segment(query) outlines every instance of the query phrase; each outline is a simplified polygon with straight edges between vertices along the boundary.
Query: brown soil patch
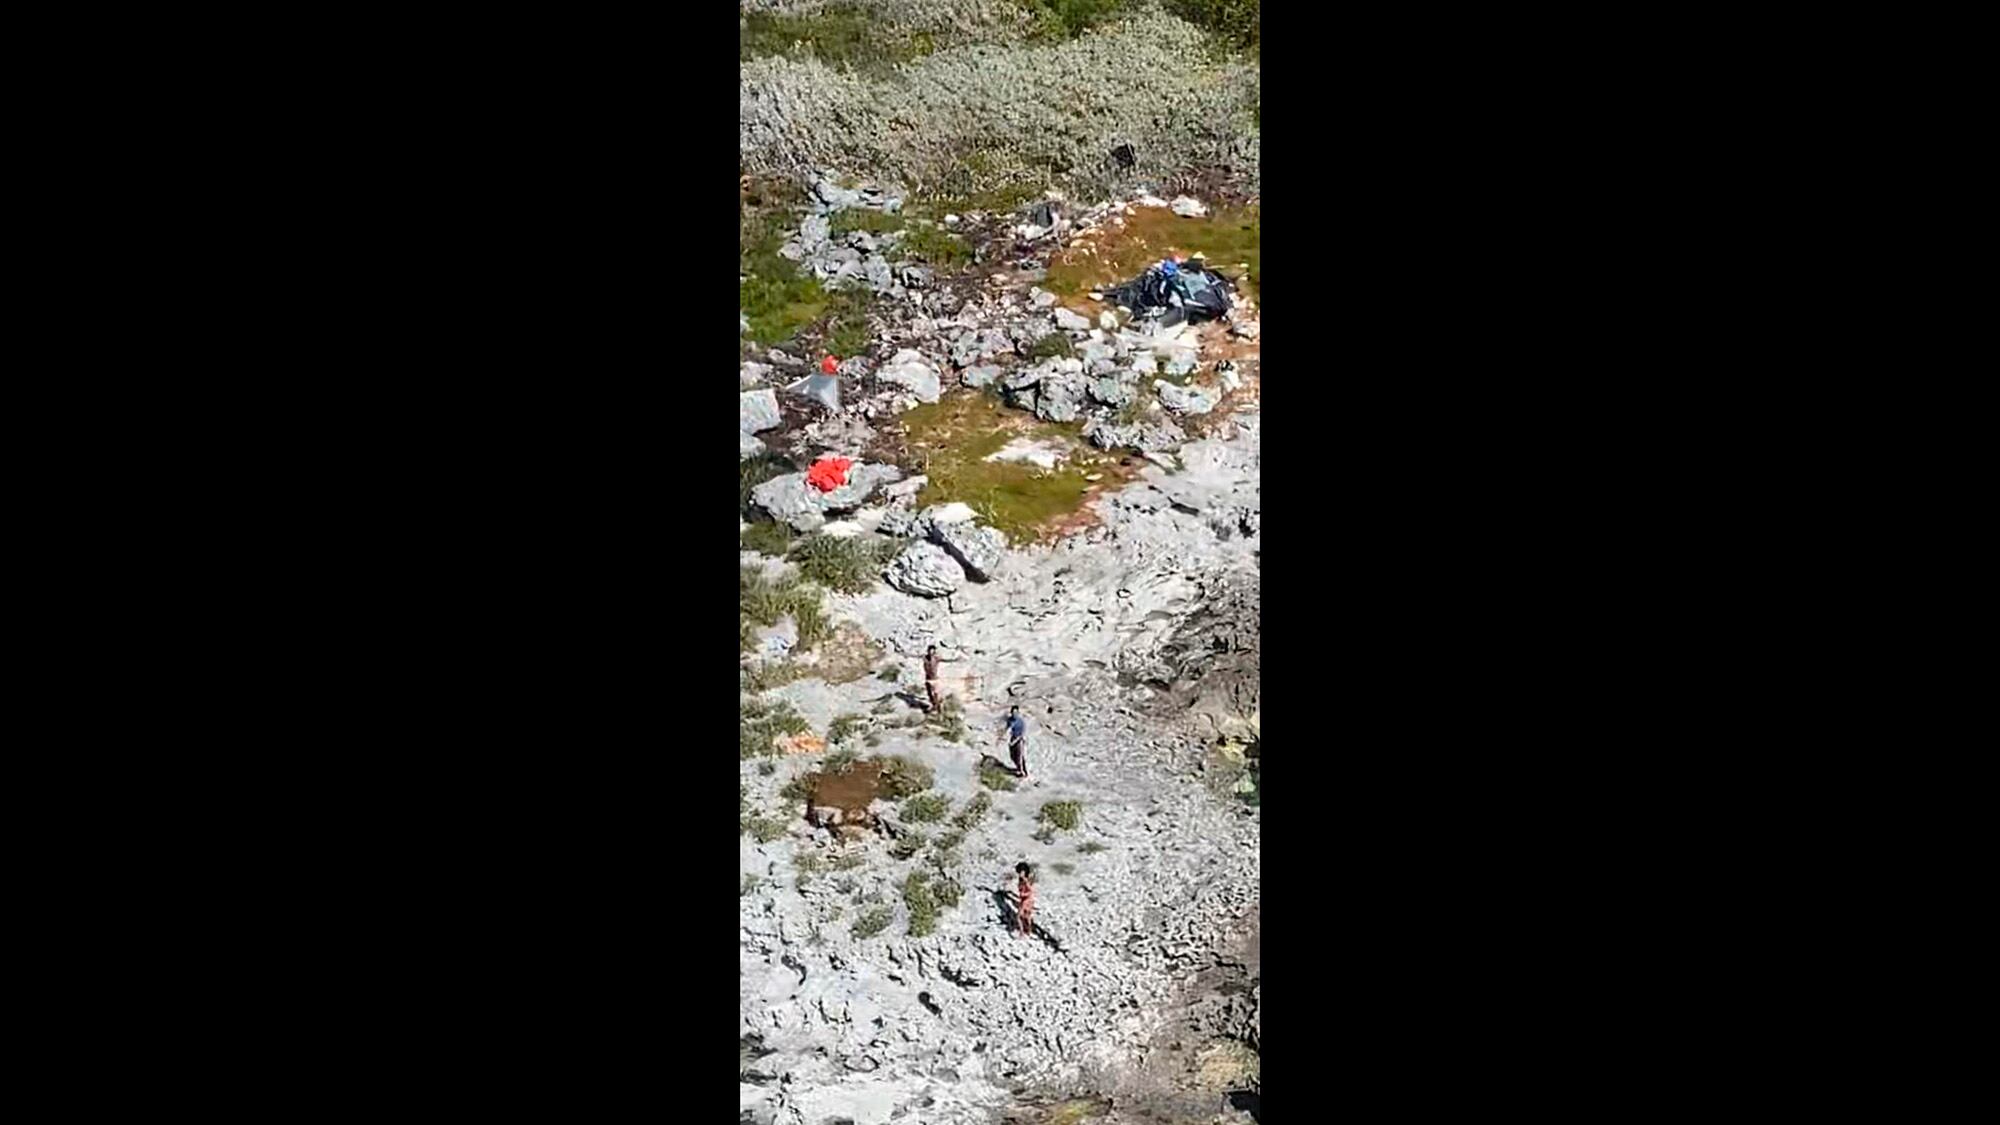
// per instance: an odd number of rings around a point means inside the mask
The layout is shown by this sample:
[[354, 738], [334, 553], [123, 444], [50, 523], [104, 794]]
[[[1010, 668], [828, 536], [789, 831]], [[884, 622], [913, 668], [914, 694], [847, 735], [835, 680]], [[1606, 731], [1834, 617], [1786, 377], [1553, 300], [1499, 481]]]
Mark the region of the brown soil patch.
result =
[[808, 799], [809, 807], [836, 807], [842, 810], [844, 823], [851, 823], [866, 816], [870, 803], [879, 796], [881, 781], [881, 765], [873, 761], [855, 762], [846, 772], [821, 772], [815, 775]]

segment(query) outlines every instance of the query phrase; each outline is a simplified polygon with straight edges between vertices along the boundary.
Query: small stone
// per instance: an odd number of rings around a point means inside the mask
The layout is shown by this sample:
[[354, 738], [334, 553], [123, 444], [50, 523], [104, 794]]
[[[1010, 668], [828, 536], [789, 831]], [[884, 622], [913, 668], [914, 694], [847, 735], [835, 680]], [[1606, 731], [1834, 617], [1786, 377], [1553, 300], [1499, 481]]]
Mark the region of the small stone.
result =
[[1099, 327], [1106, 332], [1114, 331], [1118, 325], [1118, 319], [1116, 313], [1109, 310], [1101, 311], [1097, 319]]
[[1030, 298], [1032, 306], [1038, 309], [1047, 309], [1056, 305], [1059, 299], [1056, 295], [1038, 287], [1033, 287], [1030, 292]]
[[1088, 319], [1066, 308], [1057, 308], [1053, 314], [1054, 322], [1058, 328], [1068, 331], [1077, 332], [1088, 330], [1091, 325]]

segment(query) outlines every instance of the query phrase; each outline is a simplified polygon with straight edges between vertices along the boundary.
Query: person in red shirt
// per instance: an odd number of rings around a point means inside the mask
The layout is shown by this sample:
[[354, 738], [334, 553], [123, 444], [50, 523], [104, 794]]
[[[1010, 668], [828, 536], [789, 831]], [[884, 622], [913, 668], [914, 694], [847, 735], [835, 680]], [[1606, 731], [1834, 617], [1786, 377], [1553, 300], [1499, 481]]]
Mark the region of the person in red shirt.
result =
[[1033, 917], [1035, 906], [1035, 887], [1033, 869], [1026, 861], [1017, 864], [1016, 869], [1018, 876], [1018, 904], [1017, 908], [1018, 934], [1022, 936], [1032, 936], [1034, 928]]

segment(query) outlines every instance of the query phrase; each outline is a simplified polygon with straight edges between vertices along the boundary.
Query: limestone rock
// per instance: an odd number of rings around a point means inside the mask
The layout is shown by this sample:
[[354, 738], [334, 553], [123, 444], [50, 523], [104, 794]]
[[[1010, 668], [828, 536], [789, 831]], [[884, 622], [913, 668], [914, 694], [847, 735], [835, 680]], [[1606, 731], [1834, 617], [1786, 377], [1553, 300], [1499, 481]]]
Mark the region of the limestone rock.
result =
[[895, 588], [909, 594], [930, 598], [947, 597], [960, 587], [965, 576], [962, 566], [946, 550], [932, 542], [920, 541], [912, 544], [891, 562], [885, 574], [886, 580]]
[[767, 388], [757, 390], [740, 392], [739, 430], [747, 434], [754, 434], [778, 427], [782, 421], [774, 392]]

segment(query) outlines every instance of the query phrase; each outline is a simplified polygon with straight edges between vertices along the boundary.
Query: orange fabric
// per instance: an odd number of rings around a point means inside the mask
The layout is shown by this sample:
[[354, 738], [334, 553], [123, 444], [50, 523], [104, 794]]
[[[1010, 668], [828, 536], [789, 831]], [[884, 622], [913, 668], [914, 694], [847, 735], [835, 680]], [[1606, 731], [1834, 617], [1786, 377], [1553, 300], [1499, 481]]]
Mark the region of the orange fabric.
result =
[[807, 482], [821, 492], [830, 492], [846, 484], [847, 472], [853, 463], [850, 459], [842, 457], [831, 457], [816, 462], [808, 471]]

